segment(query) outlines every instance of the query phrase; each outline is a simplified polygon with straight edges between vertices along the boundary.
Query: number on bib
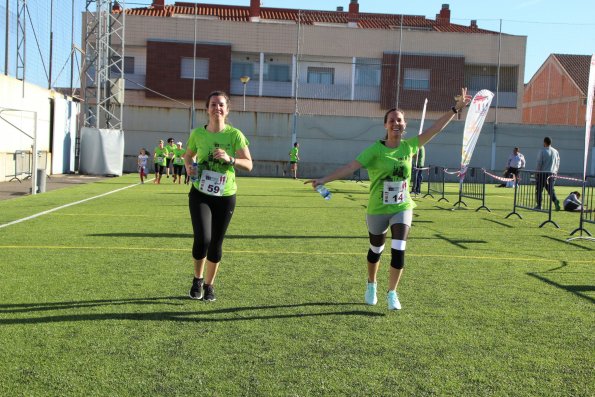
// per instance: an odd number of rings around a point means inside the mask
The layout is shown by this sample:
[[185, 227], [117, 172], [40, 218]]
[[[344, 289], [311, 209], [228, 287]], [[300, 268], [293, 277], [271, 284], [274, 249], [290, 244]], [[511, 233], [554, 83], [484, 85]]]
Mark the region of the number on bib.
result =
[[408, 188], [408, 184], [406, 180], [402, 181], [395, 181], [397, 182], [389, 181], [385, 181], [383, 189], [383, 204], [399, 204], [403, 203], [406, 199], [406, 195]]

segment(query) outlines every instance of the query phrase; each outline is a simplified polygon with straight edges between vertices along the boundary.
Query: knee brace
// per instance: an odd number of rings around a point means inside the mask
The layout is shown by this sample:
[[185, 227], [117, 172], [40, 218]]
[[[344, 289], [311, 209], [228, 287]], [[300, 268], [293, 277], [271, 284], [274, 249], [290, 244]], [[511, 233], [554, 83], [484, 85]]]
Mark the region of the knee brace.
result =
[[405, 262], [404, 257], [405, 259], [405, 253], [406, 241], [402, 240], [395, 240], [393, 239], [391, 243], [391, 267], [398, 269], [403, 269]]
[[384, 249], [384, 243], [382, 246], [378, 247], [371, 245], [370, 246], [367, 257], [368, 262], [372, 263], [376, 263], [380, 261], [381, 254]]

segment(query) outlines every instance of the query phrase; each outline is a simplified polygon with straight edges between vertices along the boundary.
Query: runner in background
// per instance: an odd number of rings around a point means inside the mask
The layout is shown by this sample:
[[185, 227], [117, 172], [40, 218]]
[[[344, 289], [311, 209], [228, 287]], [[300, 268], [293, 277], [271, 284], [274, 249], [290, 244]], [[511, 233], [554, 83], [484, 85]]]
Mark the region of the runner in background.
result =
[[176, 147], [173, 151], [173, 160], [172, 158], [173, 166], [173, 183], [176, 183], [176, 179], [179, 185], [181, 183], [182, 175], [182, 171], [184, 167], [184, 161], [183, 156], [185, 153], [185, 149], [182, 148], [182, 142], [180, 141], [176, 143]]
[[140, 152], [137, 161], [137, 163], [141, 184], [144, 184], [144, 179], [147, 175], [147, 168], [148, 156], [146, 153], [146, 149], [141, 147]]
[[166, 158], [166, 170], [167, 176], [165, 177], [169, 178], [170, 174], [170, 168], [172, 168], [173, 164], [174, 150], [176, 149], [176, 145], [174, 142], [174, 138], [169, 137], [167, 141], [167, 145], [166, 148], [168, 152], [168, 154]]
[[291, 149], [289, 153], [290, 159], [290, 169], [293, 176], [293, 179], [297, 179], [297, 173], [298, 163], [300, 159], [299, 156], [299, 143], [295, 142], [292, 149]]
[[462, 110], [471, 101], [464, 87], [454, 106], [438, 119], [422, 133], [409, 139], [403, 139], [406, 129], [405, 113], [397, 109], [391, 109], [385, 114], [384, 123], [386, 134], [384, 140], [379, 140], [359, 154], [355, 160], [322, 178], [305, 181], [314, 187], [349, 176], [362, 167], [368, 170], [370, 181], [370, 192], [366, 220], [368, 226], [370, 246], [367, 257], [368, 269], [368, 277], [364, 303], [371, 305], [377, 304], [377, 273], [379, 268], [380, 258], [385, 246], [386, 234], [390, 228], [392, 236], [391, 245], [391, 258], [388, 284], [387, 302], [389, 310], [401, 309], [401, 305], [396, 291], [405, 265], [405, 248], [412, 220], [415, 204], [411, 198], [408, 184], [411, 177], [412, 157], [420, 146], [424, 145], [447, 126], [454, 116]]
[[160, 184], [161, 178], [164, 170], [166, 166], [166, 159], [168, 155], [168, 151], [164, 146], [163, 140], [159, 140], [159, 144], [154, 150], [153, 156], [155, 169], [155, 179], [153, 183]]

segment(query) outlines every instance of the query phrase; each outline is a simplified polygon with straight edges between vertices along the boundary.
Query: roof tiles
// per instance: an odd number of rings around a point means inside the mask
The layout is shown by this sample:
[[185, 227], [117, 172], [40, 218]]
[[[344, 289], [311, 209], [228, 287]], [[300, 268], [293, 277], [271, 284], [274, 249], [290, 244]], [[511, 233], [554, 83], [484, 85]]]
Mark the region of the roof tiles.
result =
[[[173, 5], [167, 5], [162, 9], [156, 9], [151, 6], [140, 8], [125, 9], [126, 15], [132, 15], [158, 17], [171, 17], [177, 15], [196, 15], [217, 17], [222, 20], [245, 21], [250, 21], [250, 6], [236, 6], [207, 4], [183, 2], [177, 2]], [[260, 7], [260, 20], [299, 21], [304, 24], [312, 25], [316, 23], [326, 23], [347, 24], [349, 13], [345, 11], [324, 11], [289, 9]], [[445, 24], [416, 15], [403, 15], [403, 28], [424, 29], [443, 32], [498, 34], [498, 32], [467, 26], [449, 23]], [[385, 29], [394, 30], [400, 27], [401, 15], [392, 14], [358, 13], [357, 26], [364, 29]]]
[[588, 83], [590, 66], [591, 56], [589, 55], [581, 55], [559, 54], [552, 54], [559, 62], [560, 64], [566, 71], [570, 77], [577, 85], [584, 95], [586, 95], [588, 90]]

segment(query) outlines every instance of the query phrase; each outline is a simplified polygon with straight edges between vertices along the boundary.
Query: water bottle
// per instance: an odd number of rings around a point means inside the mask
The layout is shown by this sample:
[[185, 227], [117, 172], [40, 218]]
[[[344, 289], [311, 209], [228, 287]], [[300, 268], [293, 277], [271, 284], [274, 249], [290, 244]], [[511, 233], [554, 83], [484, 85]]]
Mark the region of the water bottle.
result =
[[330, 200], [332, 196], [332, 193], [323, 185], [317, 185], [316, 187], [316, 191], [326, 200]]
[[192, 172], [190, 176], [190, 178], [191, 182], [194, 182], [198, 180], [198, 164], [195, 162], [193, 162], [192, 167]]

